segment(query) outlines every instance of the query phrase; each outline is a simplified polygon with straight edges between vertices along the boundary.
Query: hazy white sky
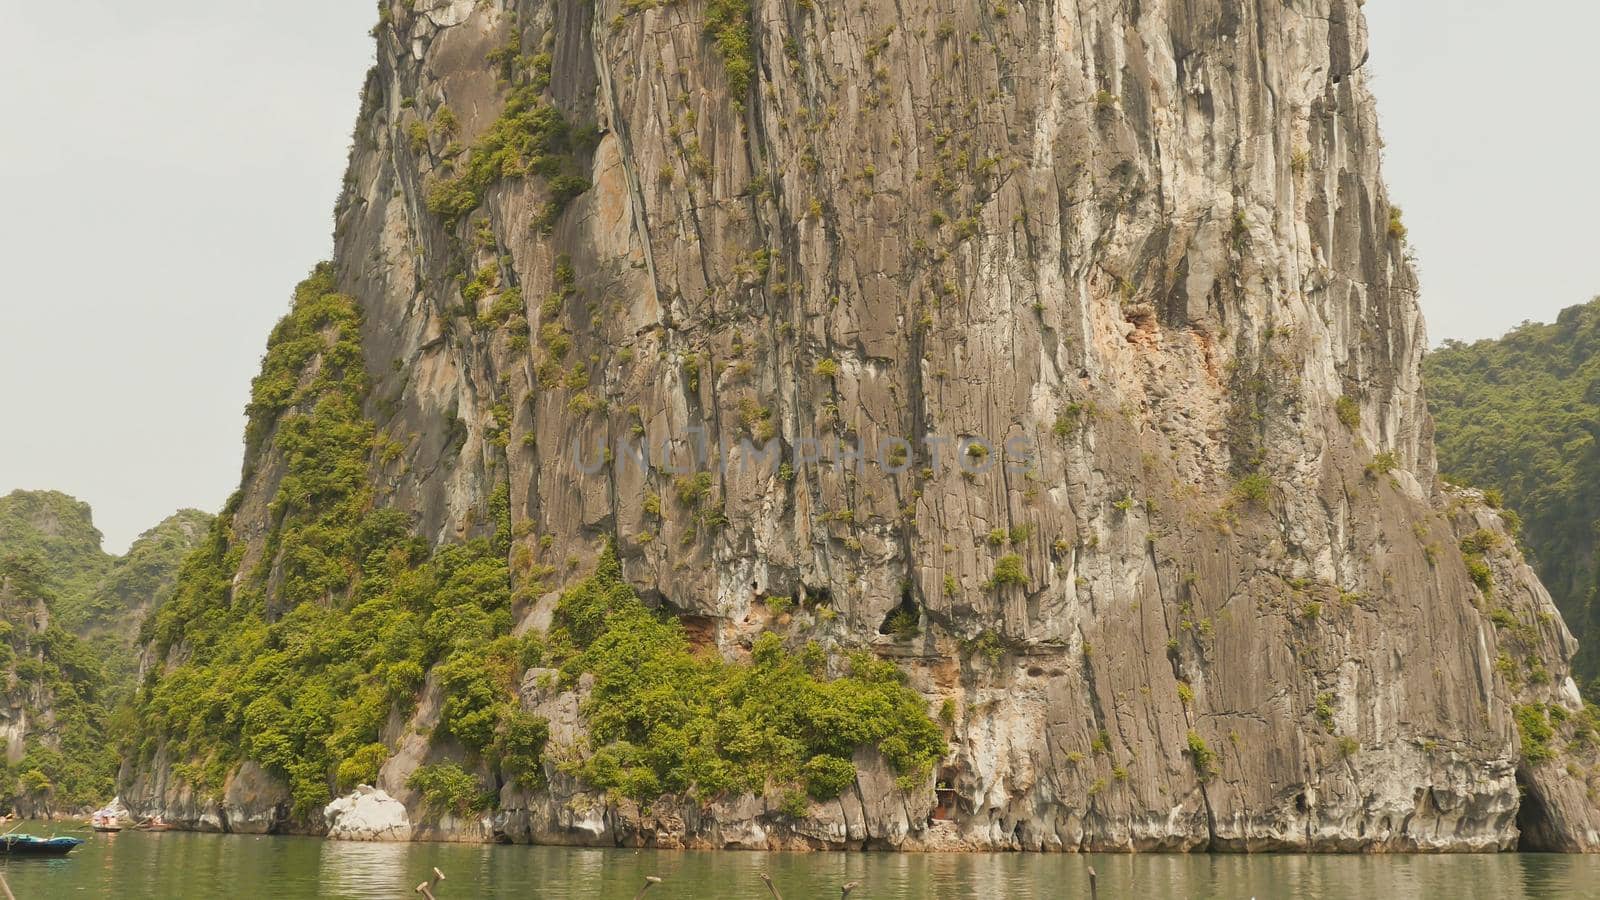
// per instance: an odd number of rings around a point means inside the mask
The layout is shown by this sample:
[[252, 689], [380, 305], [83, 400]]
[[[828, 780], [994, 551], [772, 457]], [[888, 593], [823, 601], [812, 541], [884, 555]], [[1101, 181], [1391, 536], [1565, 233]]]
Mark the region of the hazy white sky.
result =
[[374, 57], [368, 32], [377, 15], [373, 0], [280, 0], [260, 2], [82, 0], [72, 3], [0, 0], [0, 84], [5, 100], [0, 136], [0, 494], [16, 488], [57, 488], [91, 503], [110, 550], [121, 551], [140, 532], [184, 505], [215, 511], [237, 485], [242, 452], [243, 408], [269, 329], [287, 308], [290, 291], [316, 261], [330, 254], [332, 217], [364, 75]]
[[[292, 285], [331, 250], [331, 219], [364, 73], [371, 61], [372, 0], [277, 0], [271, 4], [173, 0], [155, 5], [96, 0], [63, 4], [0, 0], [6, 52], [0, 55], [0, 84], [7, 102], [0, 132], [0, 494], [17, 487], [60, 489], [90, 502], [114, 552], [179, 506], [218, 509], [238, 481], [245, 401], [270, 325], [285, 311]], [[1600, 243], [1593, 217], [1600, 204], [1593, 36], [1600, 31], [1600, 6], [1568, 0], [1369, 0], [1375, 82], [1387, 144], [1387, 180], [1405, 215], [1421, 265], [1431, 338], [1487, 336], [1600, 294]]]
[[1600, 5], [1578, 0], [1369, 0], [1364, 4], [1371, 32], [1371, 72], [1386, 146], [1385, 175], [1393, 200], [1402, 207], [1421, 272], [1424, 309], [1431, 341], [1493, 337], [1524, 320], [1548, 321], [1561, 309], [1600, 296], [1600, 169], [1595, 162], [1600, 146], [1600, 70], [1595, 69], [1595, 35], [1600, 32]]

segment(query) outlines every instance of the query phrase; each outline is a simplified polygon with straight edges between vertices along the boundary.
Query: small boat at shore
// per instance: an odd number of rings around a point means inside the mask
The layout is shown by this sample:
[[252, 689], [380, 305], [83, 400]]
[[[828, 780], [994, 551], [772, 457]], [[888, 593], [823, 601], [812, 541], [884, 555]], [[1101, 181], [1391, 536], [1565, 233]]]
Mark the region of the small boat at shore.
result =
[[90, 826], [95, 832], [104, 833], [116, 833], [122, 830], [120, 811], [109, 806], [93, 812], [90, 821]]
[[57, 856], [65, 855], [82, 844], [82, 839], [70, 837], [60, 837], [44, 838], [33, 835], [12, 833], [0, 835], [0, 854], [10, 855]]

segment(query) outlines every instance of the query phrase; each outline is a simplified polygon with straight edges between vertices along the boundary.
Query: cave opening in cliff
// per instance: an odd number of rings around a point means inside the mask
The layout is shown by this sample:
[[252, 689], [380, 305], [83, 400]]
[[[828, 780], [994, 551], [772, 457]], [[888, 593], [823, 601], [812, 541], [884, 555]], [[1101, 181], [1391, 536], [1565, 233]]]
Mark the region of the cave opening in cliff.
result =
[[1527, 766], [1518, 766], [1516, 777], [1519, 793], [1519, 801], [1516, 816], [1516, 823], [1519, 834], [1517, 849], [1523, 852], [1561, 852], [1565, 849], [1560, 843], [1557, 837], [1558, 832], [1553, 826], [1546, 799], [1536, 783], [1530, 776]]
[[888, 612], [879, 628], [879, 633], [883, 635], [894, 635], [900, 637], [910, 637], [919, 632], [921, 624], [921, 611], [915, 601], [910, 586], [902, 587], [899, 603]]
[[935, 784], [936, 804], [929, 817], [930, 823], [941, 821], [954, 821], [959, 810], [960, 798], [956, 786], [960, 774], [957, 768], [947, 766], [940, 769]]

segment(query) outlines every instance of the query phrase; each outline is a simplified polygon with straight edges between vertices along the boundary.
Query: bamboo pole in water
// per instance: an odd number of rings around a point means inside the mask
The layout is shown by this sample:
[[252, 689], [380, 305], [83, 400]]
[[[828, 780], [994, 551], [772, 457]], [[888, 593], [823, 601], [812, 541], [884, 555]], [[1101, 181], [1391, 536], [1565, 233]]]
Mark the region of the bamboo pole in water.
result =
[[1088, 874], [1090, 889], [1090, 896], [1091, 900], [1096, 900], [1097, 896], [1097, 872], [1091, 865], [1088, 869]]
[[6, 900], [16, 900], [16, 899], [7, 882], [3, 873], [0, 873], [0, 888], [3, 888], [4, 894]]
[[415, 892], [423, 895], [428, 900], [436, 900], [431, 888], [436, 886], [441, 882], [447, 879], [444, 874], [439, 868], [435, 867], [433, 871], [434, 876], [431, 882], [426, 881], [420, 884], [416, 887]]
[[[783, 900], [782, 896], [775, 886], [769, 874], [763, 872], [760, 877], [766, 885], [775, 900]], [[859, 881], [853, 881], [845, 884], [841, 887], [841, 900], [847, 900], [851, 892], [861, 885]]]

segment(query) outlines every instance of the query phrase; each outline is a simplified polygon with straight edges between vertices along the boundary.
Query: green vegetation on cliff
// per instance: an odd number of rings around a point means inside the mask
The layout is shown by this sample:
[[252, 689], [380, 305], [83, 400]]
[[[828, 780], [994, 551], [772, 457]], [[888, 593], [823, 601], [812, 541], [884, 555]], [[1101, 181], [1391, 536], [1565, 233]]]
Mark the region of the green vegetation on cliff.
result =
[[138, 621], [168, 593], [180, 561], [211, 517], [191, 510], [180, 512], [140, 537], [123, 558], [105, 554], [88, 505], [61, 493], [17, 491], [0, 499], [0, 674], [6, 678], [0, 691], [0, 719], [17, 733], [23, 756], [13, 765], [0, 764], [0, 807], [20, 806], [25, 813], [68, 812], [99, 804], [109, 797], [118, 761], [106, 736], [123, 713], [136, 676], [137, 650], [134, 639]]
[[150, 612], [159, 607], [171, 593], [183, 561], [208, 532], [213, 516], [196, 510], [182, 510], [139, 536], [124, 556], [117, 558], [84, 601], [76, 606], [76, 616], [62, 624], [81, 637], [104, 666], [106, 678], [105, 694], [108, 708], [116, 711], [130, 700], [137, 681], [139, 627]]
[[797, 654], [785, 651], [777, 635], [767, 632], [755, 641], [748, 662], [729, 662], [713, 651], [694, 653], [678, 621], [647, 609], [624, 579], [613, 551], [605, 553], [594, 575], [563, 594], [550, 636], [550, 653], [569, 683], [583, 672], [594, 675], [594, 690], [583, 708], [595, 752], [578, 771], [588, 783], [647, 804], [664, 793], [687, 794], [703, 801], [726, 792], [762, 791], [769, 785], [792, 790], [785, 811], [803, 812], [801, 789], [815, 799], [832, 799], [854, 781], [853, 755], [858, 747], [877, 746], [909, 788], [928, 776], [947, 750], [941, 731], [928, 714], [926, 700], [905, 685], [899, 669], [864, 652], [849, 656], [847, 676], [827, 680], [828, 655], [813, 643]]
[[1600, 612], [1595, 601], [1600, 572], [1596, 555], [1600, 548], [1600, 353], [1600, 300], [1562, 310], [1554, 324], [1523, 324], [1499, 339], [1466, 344], [1450, 341], [1424, 359], [1424, 372], [1442, 474], [1451, 479], [1485, 489], [1521, 517], [1527, 554], [1581, 644], [1574, 673], [1590, 685], [1590, 696], [1600, 694]]
[[533, 175], [541, 176], [551, 197], [538, 222], [546, 229], [568, 202], [592, 186], [581, 173], [574, 153], [590, 148], [594, 139], [593, 128], [575, 129], [544, 96], [550, 77], [550, 57], [544, 54], [534, 57], [508, 56], [507, 64], [515, 77], [528, 82], [512, 89], [500, 116], [478, 137], [458, 173], [430, 182], [426, 199], [427, 208], [453, 226], [482, 204], [487, 189], [503, 179], [518, 179]]
[[215, 795], [236, 763], [251, 758], [289, 783], [297, 816], [326, 804], [334, 789], [372, 780], [389, 753], [381, 738], [392, 713], [410, 713], [427, 672], [435, 667], [444, 696], [441, 738], [454, 737], [467, 751], [518, 776], [528, 764], [502, 742], [526, 733], [509, 700], [521, 656], [519, 642], [510, 637], [510, 581], [504, 539], [509, 523], [498, 520], [496, 540], [479, 539], [431, 552], [403, 512], [372, 508], [369, 470], [375, 429], [362, 413], [368, 383], [359, 342], [360, 312], [353, 300], [335, 292], [331, 266], [323, 263], [297, 288], [291, 313], [275, 328], [250, 401], [249, 444], [280, 470], [269, 512], [271, 527], [261, 552], [236, 587], [234, 575], [247, 565], [247, 544], [232, 533], [238, 498], [223, 512], [205, 545], [184, 566], [177, 591], [149, 628], [154, 650], [170, 664], [150, 674], [140, 691], [136, 754], [146, 763], [164, 749], [186, 779]]
[[[68, 627], [85, 631], [122, 631], [126, 625], [126, 612], [151, 606], [171, 590], [182, 561], [210, 528], [213, 516], [197, 510], [181, 510], [142, 534], [134, 541], [125, 555], [115, 558], [99, 580], [83, 599]], [[120, 636], [131, 640], [132, 636], [124, 633]]]
[[175, 592], [146, 629], [159, 665], [142, 684], [128, 753], [146, 767], [162, 753], [182, 778], [215, 797], [236, 765], [249, 758], [286, 780], [297, 817], [309, 817], [338, 790], [373, 780], [428, 683], [439, 695], [434, 762], [416, 770], [409, 781], [431, 807], [462, 811], [490, 806], [504, 783], [536, 788], [542, 781], [547, 722], [520, 709], [516, 691], [530, 666], [559, 665], [568, 683], [583, 671], [595, 675], [594, 694], [584, 709], [597, 753], [577, 773], [595, 785], [645, 802], [668, 792], [704, 797], [774, 784], [788, 789], [787, 810], [813, 797], [835, 797], [852, 779], [855, 748], [875, 744], [903, 777], [924, 779], [945, 750], [941, 732], [893, 666], [863, 654], [851, 658], [847, 677], [825, 681], [826, 655], [815, 647], [796, 657], [769, 634], [757, 642], [748, 665], [692, 652], [677, 622], [648, 610], [623, 579], [615, 555], [607, 551], [596, 573], [564, 594], [550, 636], [513, 637], [512, 519], [503, 481], [486, 502], [485, 536], [432, 550], [400, 510], [373, 508], [371, 480], [376, 428], [362, 415], [368, 384], [359, 342], [360, 309], [337, 291], [326, 263], [297, 288], [292, 310], [274, 331], [250, 403], [251, 463], [277, 479], [266, 536], [255, 545], [233, 533], [242, 498], [231, 500], [201, 548], [186, 561]]
[[0, 552], [12, 555], [34, 554], [43, 567], [39, 587], [55, 598], [53, 613], [75, 622], [83, 617], [81, 607], [111, 567], [115, 558], [101, 550], [101, 533], [94, 527], [89, 505], [65, 494], [51, 491], [15, 491], [0, 498]]
[[73, 635], [51, 620], [51, 608], [57, 599], [51, 589], [52, 568], [39, 552], [27, 550], [0, 554], [0, 677], [4, 677], [5, 725], [22, 731], [23, 756], [14, 764], [0, 757], [0, 805], [32, 814], [71, 810], [98, 803], [108, 797], [117, 763], [115, 754], [103, 739], [108, 712], [102, 697], [104, 674], [97, 658]]

